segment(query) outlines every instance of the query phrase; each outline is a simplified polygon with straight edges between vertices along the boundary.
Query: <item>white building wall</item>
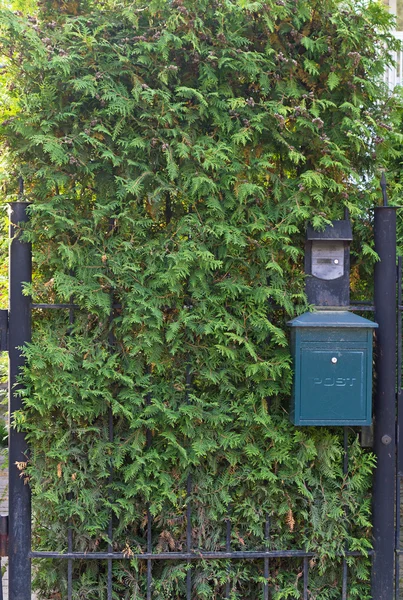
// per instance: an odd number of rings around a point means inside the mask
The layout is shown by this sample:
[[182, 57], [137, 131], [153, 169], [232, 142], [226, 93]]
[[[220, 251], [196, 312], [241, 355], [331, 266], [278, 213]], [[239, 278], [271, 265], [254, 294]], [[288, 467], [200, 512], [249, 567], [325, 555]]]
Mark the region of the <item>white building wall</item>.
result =
[[[392, 90], [396, 85], [403, 85], [403, 55], [402, 51], [394, 52], [395, 68], [389, 68], [387, 75], [387, 82]], [[403, 31], [396, 31], [394, 35], [402, 41], [403, 41]]]
[[[386, 77], [388, 85], [392, 90], [397, 85], [403, 85], [403, 51], [393, 53], [396, 66], [393, 68], [389, 68]], [[403, 0], [384, 0], [384, 3], [389, 6], [391, 12], [397, 16], [397, 30], [395, 33], [396, 37], [403, 41]]]

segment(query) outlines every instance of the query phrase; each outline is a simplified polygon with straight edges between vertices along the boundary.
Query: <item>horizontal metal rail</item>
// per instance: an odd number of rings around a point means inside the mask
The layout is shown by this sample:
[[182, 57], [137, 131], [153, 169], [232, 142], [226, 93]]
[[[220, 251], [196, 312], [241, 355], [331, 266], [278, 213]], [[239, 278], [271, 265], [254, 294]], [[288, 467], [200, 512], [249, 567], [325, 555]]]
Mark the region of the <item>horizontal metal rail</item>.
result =
[[31, 306], [32, 309], [79, 309], [79, 306], [74, 304], [56, 304], [36, 303], [32, 303]]
[[[68, 552], [64, 553], [48, 551], [30, 551], [30, 558], [62, 559], [101, 560], [120, 560], [124, 559], [151, 560], [223, 560], [231, 559], [244, 560], [266, 558], [312, 558], [318, 555], [313, 552], [309, 552], [301, 550], [271, 551], [239, 551], [227, 552], [223, 551], [211, 552], [178, 552], [152, 553], [113, 552]], [[364, 556], [363, 552], [355, 551], [345, 551], [340, 557], [348, 556], [357, 557]], [[374, 551], [370, 550], [365, 555], [372, 555]]]
[[[48, 304], [50, 303], [32, 303], [31, 306], [32, 309], [80, 309], [80, 306], [76, 304], [62, 303]], [[363, 302], [361, 303], [353, 304], [349, 306], [344, 307], [343, 310], [347, 310], [368, 311], [374, 311], [375, 307], [371, 303]], [[111, 308], [122, 308], [122, 305], [118, 303], [114, 303]], [[277, 304], [274, 308], [281, 308]], [[403, 307], [398, 307], [402, 309]]]
[[[77, 310], [80, 309], [80, 306], [76, 304], [62, 303], [49, 304], [45, 303], [32, 303], [31, 306], [32, 309], [73, 309]], [[111, 308], [118, 309], [122, 308], [122, 304], [113, 304]]]

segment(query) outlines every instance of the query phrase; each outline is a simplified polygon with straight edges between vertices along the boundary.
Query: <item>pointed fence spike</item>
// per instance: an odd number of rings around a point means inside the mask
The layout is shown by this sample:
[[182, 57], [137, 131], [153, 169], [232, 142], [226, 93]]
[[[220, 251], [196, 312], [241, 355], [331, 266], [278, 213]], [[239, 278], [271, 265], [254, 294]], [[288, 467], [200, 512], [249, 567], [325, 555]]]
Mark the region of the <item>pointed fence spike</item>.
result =
[[382, 190], [383, 200], [383, 206], [387, 207], [388, 205], [387, 189], [387, 184], [386, 179], [385, 172], [383, 172], [381, 178], [380, 185]]

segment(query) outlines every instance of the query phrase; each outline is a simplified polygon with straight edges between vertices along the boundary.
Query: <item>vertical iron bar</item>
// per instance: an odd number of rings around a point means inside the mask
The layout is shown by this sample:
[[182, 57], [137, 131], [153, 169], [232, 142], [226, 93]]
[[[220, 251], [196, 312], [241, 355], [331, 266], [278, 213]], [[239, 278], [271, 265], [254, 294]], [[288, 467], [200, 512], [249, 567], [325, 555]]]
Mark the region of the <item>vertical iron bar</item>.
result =
[[348, 473], [348, 427], [344, 427], [343, 430], [343, 474], [345, 477]]
[[[68, 559], [67, 563], [68, 579], [67, 583], [68, 585], [68, 600], [72, 600], [72, 589], [73, 567], [73, 561], [72, 559]], [[68, 551], [69, 553], [73, 551], [73, 547], [72, 530], [70, 522], [69, 521], [68, 530]]]
[[226, 521], [226, 552], [231, 552], [231, 527], [230, 508], [229, 511], [229, 515]]
[[10, 236], [11, 240], [10, 251], [9, 282], [9, 435], [9, 580], [9, 600], [31, 600], [31, 562], [29, 556], [31, 545], [31, 496], [29, 487], [24, 480], [18, 467], [27, 462], [27, 446], [24, 434], [13, 427], [14, 413], [23, 408], [23, 403], [17, 392], [21, 387], [17, 382], [17, 378], [26, 361], [19, 348], [31, 340], [31, 298], [23, 294], [23, 282], [31, 282], [31, 245], [20, 240], [18, 222], [28, 222], [27, 203], [15, 202], [10, 204]]
[[[396, 485], [396, 535], [395, 544], [396, 550], [400, 550], [400, 529], [401, 525], [400, 514], [400, 510], [401, 496], [400, 489], [401, 481], [401, 477], [398, 473]], [[397, 552], [395, 558], [395, 600], [399, 600], [400, 594], [400, 556]]]
[[[403, 431], [402, 382], [402, 367], [403, 363], [402, 358], [403, 342], [402, 327], [403, 307], [402, 309], [403, 299], [402, 262], [402, 257], [398, 257], [398, 275], [397, 279], [398, 293], [398, 316], [397, 339], [397, 364], [398, 368], [397, 375], [398, 400], [397, 405], [397, 427], [396, 434], [397, 438], [396, 442], [397, 446], [397, 462], [396, 501], [396, 528], [395, 549], [400, 551], [400, 539], [401, 519], [400, 515], [402, 474], [403, 464], [403, 444], [400, 439], [400, 432]], [[396, 553], [395, 562], [395, 599], [399, 600], [400, 594], [400, 555]]]
[[8, 556], [9, 553], [8, 548], [8, 542], [9, 522], [8, 515], [1, 515], [0, 518], [0, 600], [3, 600], [3, 578], [1, 573], [2, 569], [2, 563], [1, 556]]
[[399, 391], [402, 387], [402, 377], [403, 355], [402, 357], [403, 349], [402, 345], [403, 339], [403, 334], [402, 330], [403, 326], [403, 263], [403, 257], [399, 255], [398, 260], [398, 304], [399, 310], [398, 329], [397, 333], [399, 342], [397, 350], [398, 364], [400, 368], [398, 369], [397, 378], [398, 385]]
[[[113, 566], [112, 559], [108, 559], [107, 563], [108, 567], [107, 590], [107, 599], [112, 600], [112, 596]], [[113, 519], [111, 514], [108, 525], [108, 552], [113, 553], [113, 545], [112, 541], [113, 535]], [[113, 426], [113, 418], [112, 407], [109, 407], [109, 415], [108, 413], [109, 421], [108, 425], [109, 431], [109, 443], [112, 444], [114, 435]], [[109, 484], [112, 485], [113, 475], [113, 468], [111, 463], [110, 465]]]
[[[67, 565], [68, 587], [68, 600], [72, 600], [73, 588], [73, 560], [68, 558]], [[69, 516], [68, 525], [68, 552], [73, 552], [73, 541], [72, 520]], [[74, 309], [72, 306], [69, 310], [69, 336], [72, 332], [72, 327], [74, 323]], [[73, 304], [73, 297], [70, 298], [70, 303]], [[73, 499], [70, 496], [69, 500]]]
[[396, 328], [397, 308], [396, 297], [396, 208], [385, 206], [375, 208], [375, 249], [380, 259], [375, 266], [374, 282], [375, 318], [378, 324], [376, 361], [377, 385], [374, 406], [374, 449], [377, 459], [377, 466], [374, 473], [373, 496], [373, 521], [374, 553], [372, 573], [372, 596], [377, 600], [390, 600], [393, 596], [394, 587], [395, 545], [395, 507], [396, 445]]
[[[344, 426], [343, 431], [343, 475], [346, 477], [348, 473], [348, 428]], [[346, 558], [344, 556], [342, 563], [342, 600], [347, 600], [347, 575], [348, 575]], [[345, 551], [349, 550], [348, 549], [347, 541], [345, 545]]]
[[[152, 553], [152, 518], [150, 510], [148, 504], [146, 513], [147, 515], [147, 553], [150, 554]], [[147, 559], [147, 600], [152, 600], [152, 560]], [[152, 434], [151, 430], [147, 429], [146, 434], [146, 447], [150, 448], [152, 444]], [[151, 402], [151, 395], [149, 392], [146, 397], [146, 405], [149, 405]], [[148, 368], [148, 373], [151, 374], [150, 368]]]
[[397, 411], [398, 415], [397, 424], [397, 470], [399, 474], [403, 474], [403, 444], [400, 443], [400, 432], [403, 431], [403, 399], [402, 380], [403, 358], [403, 276], [403, 257], [398, 257], [398, 275], [397, 279], [398, 297], [398, 310], [397, 333], [397, 366], [398, 364], [397, 375], [398, 407]]
[[[147, 553], [151, 554], [152, 550], [152, 519], [149, 507], [147, 509]], [[152, 560], [147, 559], [147, 600], [152, 600]]]
[[[264, 574], [265, 582], [263, 592], [264, 590], [264, 600], [269, 600], [269, 588], [268, 581], [270, 574], [270, 567], [269, 558], [264, 558]], [[265, 549], [269, 551], [270, 528], [270, 521], [267, 516], [265, 524]]]
[[[112, 600], [112, 578], [113, 568], [112, 559], [108, 559], [107, 563], [108, 565], [107, 596], [108, 600]], [[113, 524], [112, 517], [111, 515], [108, 525], [108, 552], [111, 553], [113, 552], [112, 537], [113, 539]], [[111, 410], [110, 408], [109, 421], [109, 441], [112, 442], [113, 440], [113, 423], [111, 428], [110, 424], [111, 420]], [[110, 484], [112, 480], [112, 467], [111, 472], [109, 479]]]
[[[108, 559], [107, 564], [108, 568], [107, 583], [107, 599], [112, 600], [113, 565], [112, 559]], [[109, 406], [108, 411], [108, 440], [110, 445], [112, 445], [114, 438], [114, 434], [113, 413], [112, 406]], [[113, 517], [111, 512], [108, 525], [108, 552], [113, 553]], [[112, 350], [115, 341], [112, 329], [110, 329], [108, 340], [110, 350]], [[109, 469], [109, 480], [108, 478], [109, 487], [111, 487], [113, 480], [113, 472], [112, 457], [111, 459]], [[113, 310], [112, 308], [109, 320], [110, 326], [111, 327], [113, 319]], [[113, 306], [113, 301], [111, 303]]]
[[308, 600], [308, 580], [309, 568], [308, 557], [305, 557], [303, 563], [303, 600]]
[[[114, 302], [114, 293], [112, 287], [110, 294], [111, 308], [109, 316], [109, 327], [108, 340], [109, 350], [112, 354], [115, 344], [115, 337], [113, 329], [114, 312], [113, 308]], [[113, 564], [112, 559], [108, 559], [107, 564], [108, 569], [107, 580], [107, 600], [112, 600], [113, 568]], [[113, 410], [111, 404], [108, 408], [108, 441], [111, 448], [114, 440], [114, 433]], [[108, 526], [108, 552], [113, 553], [113, 514], [111, 510]], [[113, 481], [113, 469], [112, 454], [111, 457], [109, 467], [109, 476], [108, 480], [109, 488], [109, 500], [111, 500], [111, 489]], [[115, 224], [114, 219], [110, 217], [109, 222], [109, 235], [113, 233]], [[111, 270], [107, 267], [108, 272]]]
[[[228, 511], [228, 516], [226, 520], [226, 552], [231, 552], [231, 531], [232, 527], [231, 520], [231, 506], [229, 506]], [[231, 564], [228, 567], [228, 576], [226, 584], [225, 597], [229, 599], [231, 586], [230, 587], [230, 582]]]
[[348, 570], [347, 563], [345, 558], [343, 558], [342, 573], [342, 600], [347, 600], [347, 580]]
[[[192, 548], [192, 535], [191, 512], [191, 503], [190, 499], [192, 491], [192, 477], [189, 473], [187, 480], [187, 505], [186, 509], [187, 529], [187, 552], [191, 552]], [[187, 594], [187, 600], [192, 600], [191, 596], [192, 594], [192, 572], [191, 561], [187, 560], [187, 567], [186, 584]], [[189, 361], [187, 361], [186, 370], [185, 391], [185, 401], [187, 405], [189, 402], [189, 395], [191, 383], [191, 373]]]
[[[191, 513], [191, 504], [190, 500], [192, 489], [192, 479], [191, 475], [188, 475], [187, 482], [187, 505], [186, 509], [187, 529], [187, 552], [191, 552], [192, 546], [192, 536]], [[187, 595], [187, 600], [192, 600], [191, 596], [192, 594], [192, 576], [191, 561], [188, 560], [187, 563], [188, 568], [187, 569], [186, 581]]]

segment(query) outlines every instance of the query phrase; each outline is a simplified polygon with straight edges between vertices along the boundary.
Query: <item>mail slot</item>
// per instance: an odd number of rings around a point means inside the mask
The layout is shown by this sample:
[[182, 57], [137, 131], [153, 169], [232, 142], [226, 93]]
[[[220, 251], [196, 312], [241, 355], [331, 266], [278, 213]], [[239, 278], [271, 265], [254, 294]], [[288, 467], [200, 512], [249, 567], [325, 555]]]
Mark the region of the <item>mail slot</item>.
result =
[[292, 330], [292, 350], [294, 365], [294, 377], [292, 403], [290, 414], [292, 422], [297, 425], [370, 425], [372, 418], [372, 357], [373, 331], [377, 324], [347, 311], [332, 311], [322, 310], [301, 315], [288, 323]]
[[333, 243], [319, 242], [312, 246], [312, 261], [311, 274], [319, 279], [326, 280], [338, 279], [344, 275], [344, 245], [342, 241], [334, 241]]

